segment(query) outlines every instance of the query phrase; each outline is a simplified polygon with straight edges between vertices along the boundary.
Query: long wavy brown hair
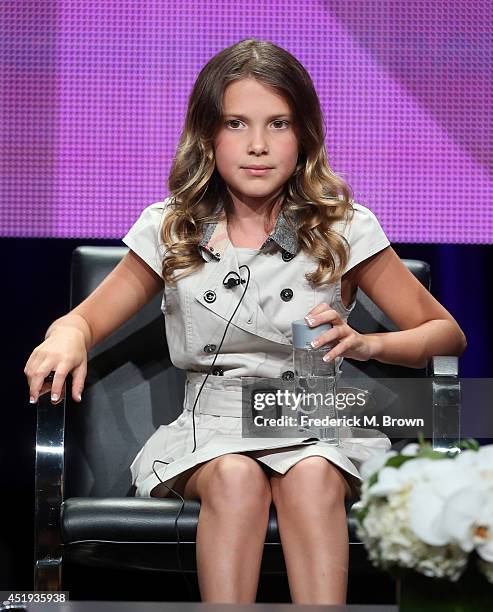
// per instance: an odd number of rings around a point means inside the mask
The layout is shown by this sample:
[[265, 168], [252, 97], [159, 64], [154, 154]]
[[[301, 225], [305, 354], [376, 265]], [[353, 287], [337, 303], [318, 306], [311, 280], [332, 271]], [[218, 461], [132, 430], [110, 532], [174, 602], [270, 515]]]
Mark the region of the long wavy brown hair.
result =
[[[308, 72], [292, 54], [270, 42], [250, 38], [226, 48], [211, 58], [199, 73], [189, 98], [185, 122], [168, 179], [169, 209], [161, 227], [161, 238], [166, 250], [162, 269], [163, 281], [171, 283], [198, 270], [205, 263], [198, 249], [205, 222], [218, 221], [222, 218], [231, 219], [233, 204], [223, 179], [216, 170], [213, 142], [217, 129], [221, 126], [223, 115], [222, 104], [224, 90], [231, 82], [249, 77], [276, 90], [291, 107], [298, 136], [298, 162], [293, 174], [283, 187], [282, 198], [282, 210], [287, 220], [297, 228], [299, 247], [319, 262], [315, 272], [305, 274], [305, 278], [316, 285], [339, 280], [348, 261], [348, 243], [342, 235], [331, 227], [334, 222], [347, 222], [352, 211], [352, 191], [349, 185], [330, 168], [324, 142], [325, 126], [318, 96]], [[224, 205], [218, 213], [213, 213], [220, 199]], [[268, 212], [272, 212], [275, 201]]]

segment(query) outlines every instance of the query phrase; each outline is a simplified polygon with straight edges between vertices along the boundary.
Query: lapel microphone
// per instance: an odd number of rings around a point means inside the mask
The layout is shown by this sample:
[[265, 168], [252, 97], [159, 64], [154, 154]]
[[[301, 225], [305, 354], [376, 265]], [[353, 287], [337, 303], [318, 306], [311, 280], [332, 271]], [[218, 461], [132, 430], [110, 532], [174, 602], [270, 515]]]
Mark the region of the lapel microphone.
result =
[[[223, 280], [223, 284], [227, 289], [231, 289], [236, 286], [240, 285], [240, 283], [245, 283], [246, 281], [239, 276], [237, 272], [233, 271], [232, 271], [227, 274]], [[237, 277], [235, 278], [232, 277], [228, 278], [231, 275], [235, 275]]]

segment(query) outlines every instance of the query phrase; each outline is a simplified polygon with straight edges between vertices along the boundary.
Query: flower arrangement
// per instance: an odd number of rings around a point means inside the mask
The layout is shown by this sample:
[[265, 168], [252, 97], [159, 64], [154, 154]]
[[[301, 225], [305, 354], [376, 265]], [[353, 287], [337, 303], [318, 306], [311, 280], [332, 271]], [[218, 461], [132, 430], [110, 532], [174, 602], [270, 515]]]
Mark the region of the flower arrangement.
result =
[[356, 519], [356, 533], [365, 546], [373, 564], [383, 569], [404, 568], [413, 570], [429, 577], [443, 578], [457, 582], [467, 567], [471, 552], [475, 557], [478, 569], [493, 585], [493, 444], [480, 447], [476, 440], [471, 439], [460, 443], [455, 449], [446, 452], [434, 451], [420, 434], [419, 443], [410, 443], [399, 452], [392, 450], [363, 462], [361, 469], [362, 478], [361, 499], [350, 510]]

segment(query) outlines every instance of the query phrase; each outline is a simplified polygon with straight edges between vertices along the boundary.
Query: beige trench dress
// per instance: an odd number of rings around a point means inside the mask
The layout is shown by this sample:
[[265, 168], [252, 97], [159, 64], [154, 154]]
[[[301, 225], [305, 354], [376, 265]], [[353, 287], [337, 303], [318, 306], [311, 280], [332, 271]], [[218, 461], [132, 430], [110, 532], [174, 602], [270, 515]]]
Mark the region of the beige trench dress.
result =
[[[242, 438], [241, 385], [243, 377], [253, 377], [289, 379], [293, 371], [291, 321], [303, 318], [317, 303], [326, 302], [346, 321], [355, 303], [346, 308], [341, 301], [341, 281], [315, 288], [303, 276], [317, 267], [316, 260], [299, 250], [296, 231], [280, 212], [275, 228], [259, 250], [235, 248], [229, 240], [224, 212], [219, 222], [207, 224], [199, 248], [204, 264], [200, 270], [178, 281], [176, 285], [165, 284], [161, 308], [165, 319], [166, 334], [171, 360], [176, 367], [186, 370], [185, 396], [180, 416], [170, 424], [160, 426], [145, 443], [130, 466], [137, 496], [147, 497], [161, 481], [171, 488], [182, 473], [194, 466], [226, 453], [245, 453], [282, 475], [305, 456], [322, 456], [338, 468], [348, 481], [352, 500], [358, 499], [361, 477], [358, 469], [363, 461], [390, 448], [392, 442], [381, 432], [373, 429], [374, 437], [355, 437], [350, 427], [346, 428], [337, 447], [311, 437], [289, 438]], [[159, 233], [169, 199], [147, 206], [122, 240], [160, 276], [164, 250]], [[390, 244], [374, 213], [353, 201], [355, 212], [350, 224], [333, 226], [350, 242], [350, 257], [346, 271]], [[228, 290], [222, 280], [232, 271], [247, 280], [247, 270], [239, 267], [243, 261], [250, 267], [250, 280], [244, 297], [228, 329], [212, 372], [208, 377], [195, 407], [195, 451], [192, 408], [198, 391], [213, 361], [228, 322], [242, 295], [245, 283]], [[343, 358], [337, 357], [334, 364], [339, 376]], [[159, 495], [174, 495], [161, 485]], [[223, 210], [220, 202], [215, 211]]]

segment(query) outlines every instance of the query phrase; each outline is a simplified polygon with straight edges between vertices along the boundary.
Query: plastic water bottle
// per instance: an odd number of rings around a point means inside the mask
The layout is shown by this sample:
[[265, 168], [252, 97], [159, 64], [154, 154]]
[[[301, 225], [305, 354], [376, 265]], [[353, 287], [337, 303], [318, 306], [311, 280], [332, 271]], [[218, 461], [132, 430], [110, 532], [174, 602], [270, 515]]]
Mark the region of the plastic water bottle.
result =
[[336, 343], [328, 343], [316, 348], [311, 347], [311, 341], [332, 328], [331, 323], [321, 324], [312, 328], [308, 326], [304, 320], [292, 321], [294, 387], [297, 399], [302, 400], [298, 403], [297, 410], [298, 430], [318, 438], [328, 444], [339, 445], [339, 428], [336, 423], [337, 413], [335, 403], [336, 389], [335, 361], [325, 362], [322, 358]]

